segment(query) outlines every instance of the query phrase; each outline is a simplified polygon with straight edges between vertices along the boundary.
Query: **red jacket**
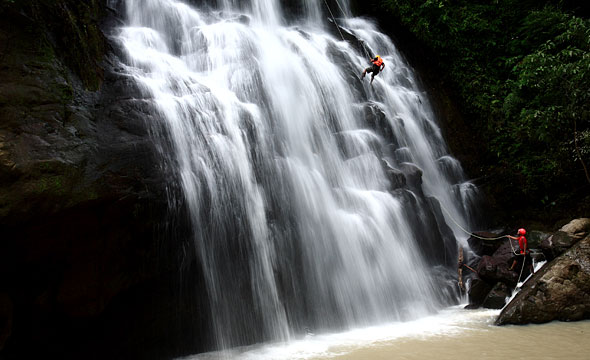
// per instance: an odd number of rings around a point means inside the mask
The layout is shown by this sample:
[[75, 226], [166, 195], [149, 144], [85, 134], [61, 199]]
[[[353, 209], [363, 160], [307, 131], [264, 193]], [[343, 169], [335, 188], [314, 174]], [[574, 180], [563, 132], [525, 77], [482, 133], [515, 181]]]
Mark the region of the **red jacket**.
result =
[[[522, 254], [529, 253], [528, 244], [526, 237], [521, 235], [521, 236], [518, 237], [518, 239], [520, 250], [520, 254]], [[526, 252], [525, 250], [526, 248]]]

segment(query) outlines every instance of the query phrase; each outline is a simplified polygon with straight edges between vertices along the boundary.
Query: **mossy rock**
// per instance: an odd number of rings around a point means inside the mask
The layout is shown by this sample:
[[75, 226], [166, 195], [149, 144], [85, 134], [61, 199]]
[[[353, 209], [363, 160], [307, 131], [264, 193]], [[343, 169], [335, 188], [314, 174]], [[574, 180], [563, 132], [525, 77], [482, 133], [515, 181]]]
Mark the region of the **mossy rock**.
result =
[[103, 70], [100, 64], [103, 59], [107, 47], [105, 38], [98, 24], [105, 13], [105, 2], [94, 0], [83, 1], [71, 0], [29, 0], [15, 1], [3, 0], [0, 4], [0, 16], [3, 21], [19, 22], [16, 26], [29, 32], [37, 41], [41, 63], [50, 61], [57, 56], [79, 77], [86, 88], [90, 90], [96, 90], [100, 87], [103, 77]]

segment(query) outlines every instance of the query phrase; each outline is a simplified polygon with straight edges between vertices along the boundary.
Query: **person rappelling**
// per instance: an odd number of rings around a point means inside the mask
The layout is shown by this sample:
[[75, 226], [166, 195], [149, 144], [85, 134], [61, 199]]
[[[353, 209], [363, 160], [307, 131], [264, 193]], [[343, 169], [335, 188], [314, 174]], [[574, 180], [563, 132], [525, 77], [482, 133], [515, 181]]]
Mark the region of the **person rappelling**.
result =
[[367, 72], [372, 74], [371, 81], [371, 85], [374, 79], [374, 78], [379, 72], [383, 70], [385, 66], [384, 62], [380, 56], [381, 55], [376, 55], [372, 60], [371, 58], [372, 65], [368, 67], [364, 70], [362, 74], [361, 79], [365, 79], [364, 78]]

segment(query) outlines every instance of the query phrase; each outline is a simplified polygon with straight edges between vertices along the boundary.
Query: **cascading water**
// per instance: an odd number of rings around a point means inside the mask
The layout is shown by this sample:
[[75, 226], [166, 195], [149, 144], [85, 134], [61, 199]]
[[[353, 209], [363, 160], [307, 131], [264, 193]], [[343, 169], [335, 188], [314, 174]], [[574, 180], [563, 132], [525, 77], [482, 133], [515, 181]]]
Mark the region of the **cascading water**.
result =
[[[323, 0], [289, 1], [299, 16], [288, 18], [278, 0], [180, 2], [172, 0], [125, 0], [127, 23], [117, 36], [128, 55], [122, 66], [137, 82], [158, 111], [163, 123], [154, 124], [154, 141], [171, 142], [172, 152], [162, 154], [165, 161], [172, 164], [190, 210], [195, 250], [204, 272], [216, 347], [223, 348], [260, 341], [287, 340], [309, 327], [316, 332], [418, 317], [450, 303], [454, 294], [443, 294], [440, 279], [432, 274], [432, 267], [453, 264], [456, 260], [455, 225], [443, 218], [450, 216], [464, 226], [469, 226], [469, 213], [475, 188], [466, 183], [460, 165], [447, 152], [426, 96], [419, 89], [413, 74], [388, 37], [378, 32], [368, 20], [351, 18], [338, 20], [350, 42], [341, 40], [333, 24], [327, 21]], [[381, 53], [387, 66], [371, 85], [358, 77], [368, 62], [356, 39], [364, 39], [367, 49]], [[340, 14], [348, 12], [347, 3], [339, 1]]]

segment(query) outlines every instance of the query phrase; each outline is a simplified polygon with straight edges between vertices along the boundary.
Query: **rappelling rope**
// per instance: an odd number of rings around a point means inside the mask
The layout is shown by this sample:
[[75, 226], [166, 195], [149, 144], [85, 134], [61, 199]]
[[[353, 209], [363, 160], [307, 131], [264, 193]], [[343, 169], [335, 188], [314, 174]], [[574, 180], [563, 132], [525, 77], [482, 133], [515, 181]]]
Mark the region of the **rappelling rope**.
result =
[[343, 41], [346, 41], [343, 36], [339, 26], [338, 25], [334, 16], [327, 2], [327, 0], [324, 0], [324, 2], [327, 8], [334, 23]]
[[364, 51], [366, 56], [368, 57], [366, 58], [372, 59], [372, 58], [366, 48], [364, 40], [359, 39], [359, 43], [360, 43]]
[[[520, 282], [523, 272], [526, 261], [526, 254], [518, 254], [515, 249], [512, 243], [512, 239], [507, 235], [497, 237], [489, 238], [479, 236], [467, 230], [458, 223], [451, 214], [445, 206], [439, 201], [441, 207], [447, 214], [453, 223], [459, 227], [463, 231], [467, 234], [476, 238], [483, 240], [487, 240], [489, 241], [494, 240], [498, 240], [504, 238], [508, 238], [513, 254], [517, 256], [523, 256], [522, 264], [519, 276], [517, 282], [517, 287]], [[472, 271], [477, 274], [477, 271], [473, 269], [465, 264], [460, 260], [461, 265], [466, 267]], [[534, 267], [534, 260], [533, 262], [533, 269]], [[459, 284], [460, 288], [462, 286]]]
[[521, 270], [519, 276], [518, 280], [517, 281], [517, 287], [519, 282], [520, 284], [520, 282], [524, 268], [524, 266], [526, 262], [526, 256], [523, 258]]
[[[328, 0], [324, 0], [324, 2], [337, 29], [343, 41], [346, 41], [335, 18], [327, 1]], [[358, 40], [361, 45], [364, 52], [367, 57], [367, 58], [372, 59], [372, 57], [367, 50], [365, 44], [363, 40], [359, 38]], [[336, 0], [336, 2], [339, 8], [343, 15], [345, 15], [345, 13], [343, 9], [338, 0]]]
[[511, 240], [513, 240], [507, 235], [505, 235], [497, 237], [482, 237], [475, 234], [467, 230], [457, 222], [446, 207], [439, 200], [439, 205], [440, 203], [441, 207], [447, 214], [451, 220], [456, 225], [463, 231], [467, 234], [471, 236], [482, 240], [489, 241], [499, 240], [504, 238], [508, 238], [511, 248], [513, 253], [518, 256], [522, 254], [517, 253], [513, 245]]
[[[339, 26], [328, 3], [327, 4], [327, 0], [324, 0], [324, 2], [337, 29], [343, 41], [347, 41], [344, 38]], [[367, 58], [372, 59], [372, 58], [368, 52], [365, 45], [363, 40], [359, 38], [358, 40], [361, 45], [364, 52], [367, 57]], [[338, 0], [336, 0], [336, 4], [337, 3], [339, 8], [343, 15], [345, 15], [345, 13]]]
[[458, 223], [451, 214], [441, 202], [438, 203], [442, 206], [441, 207], [447, 214], [453, 223], [454, 223], [463, 231], [467, 234], [476, 238], [483, 240], [498, 240], [508, 236], [509, 235], [504, 235], [502, 236], [489, 238], [487, 237], [482, 237], [475, 234], [467, 230]]

